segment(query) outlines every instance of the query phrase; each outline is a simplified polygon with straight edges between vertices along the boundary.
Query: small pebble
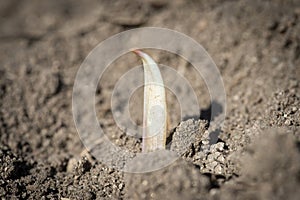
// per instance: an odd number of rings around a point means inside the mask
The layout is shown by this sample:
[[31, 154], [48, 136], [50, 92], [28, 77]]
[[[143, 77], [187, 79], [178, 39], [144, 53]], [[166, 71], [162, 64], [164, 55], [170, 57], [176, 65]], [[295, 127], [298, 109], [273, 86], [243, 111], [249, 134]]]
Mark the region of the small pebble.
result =
[[215, 196], [219, 191], [220, 190], [214, 188], [209, 191], [209, 192], [211, 196]]
[[214, 169], [216, 174], [222, 174], [223, 173], [223, 169], [221, 165], [217, 165]]
[[142, 183], [143, 186], [147, 186], [148, 185], [148, 181], [144, 180]]
[[290, 120], [286, 120], [285, 123], [285, 125], [289, 126], [290, 124], [291, 126], [291, 121]]
[[202, 140], [202, 144], [206, 145], [210, 143], [209, 142], [208, 140], [204, 140], [203, 142]]
[[225, 159], [223, 155], [220, 155], [217, 159], [220, 163], [224, 163], [225, 161]]
[[223, 151], [224, 149], [224, 143], [222, 142], [218, 142], [216, 145], [216, 149], [220, 151]]

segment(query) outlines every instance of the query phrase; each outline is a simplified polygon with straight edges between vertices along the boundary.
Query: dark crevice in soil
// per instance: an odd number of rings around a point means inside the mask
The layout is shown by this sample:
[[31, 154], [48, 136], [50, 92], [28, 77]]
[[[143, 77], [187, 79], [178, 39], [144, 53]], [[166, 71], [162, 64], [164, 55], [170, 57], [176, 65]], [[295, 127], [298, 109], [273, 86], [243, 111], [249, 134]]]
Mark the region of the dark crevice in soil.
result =
[[[201, 110], [200, 113], [200, 119], [203, 120], [207, 120], [208, 122], [208, 126], [209, 124], [209, 123], [215, 119], [218, 115], [222, 113], [224, 109], [218, 102], [214, 101], [212, 101], [210, 105], [206, 108]], [[212, 117], [212, 113], [214, 113], [214, 114]], [[212, 110], [213, 108], [213, 112]]]

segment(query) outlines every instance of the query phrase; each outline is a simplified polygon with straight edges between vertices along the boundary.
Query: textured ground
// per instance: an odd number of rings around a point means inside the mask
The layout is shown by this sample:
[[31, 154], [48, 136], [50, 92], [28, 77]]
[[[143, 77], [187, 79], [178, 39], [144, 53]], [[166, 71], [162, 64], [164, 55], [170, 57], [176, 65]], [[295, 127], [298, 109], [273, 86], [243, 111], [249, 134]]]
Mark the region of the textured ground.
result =
[[[132, 1], [78, 1], [0, 0], [0, 196], [4, 199], [196, 199], [297, 199], [300, 195], [300, 90], [300, 1], [244, 1], [240, 0], [186, 1], [179, 0], [169, 1], [162, 0]], [[207, 149], [207, 117], [203, 114], [201, 120], [189, 120], [180, 122], [178, 112], [178, 103], [175, 97], [169, 94], [170, 115], [173, 131], [171, 150], [177, 152], [193, 133], [195, 139], [181, 158], [168, 167], [155, 172], [143, 174], [124, 174], [108, 167], [91, 157], [82, 144], [75, 127], [72, 114], [72, 88], [77, 70], [88, 53], [100, 42], [116, 33], [133, 28], [146, 26], [155, 26], [169, 28], [185, 33], [203, 45], [216, 63], [223, 78], [227, 96], [227, 112], [226, 119], [217, 143]], [[103, 128], [114, 143], [135, 152], [140, 152], [141, 141], [124, 134], [115, 124], [110, 109], [110, 97], [113, 87], [120, 76], [140, 61], [133, 55], [126, 55], [114, 63], [100, 82], [96, 98], [97, 115]], [[160, 63], [173, 67], [181, 73], [191, 82], [201, 103], [202, 113], [207, 113], [210, 104], [208, 91], [201, 77], [196, 76], [192, 67], [174, 55], [154, 51], [150, 54]], [[135, 103], [131, 105], [137, 123], [141, 123], [141, 112], [142, 104]], [[140, 96], [142, 91], [137, 91], [136, 97]]]

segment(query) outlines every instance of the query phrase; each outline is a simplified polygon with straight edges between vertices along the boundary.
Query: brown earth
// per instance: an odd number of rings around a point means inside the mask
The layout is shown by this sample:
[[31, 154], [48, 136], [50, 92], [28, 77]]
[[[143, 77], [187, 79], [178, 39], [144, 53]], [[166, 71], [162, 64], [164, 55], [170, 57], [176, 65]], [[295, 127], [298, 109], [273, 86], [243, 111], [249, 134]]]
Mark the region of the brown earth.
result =
[[[178, 0], [112, 1], [77, 1], [1, 0], [0, 7], [0, 180], [0, 195], [2, 199], [218, 199], [299, 199], [300, 193], [300, 4], [298, 0], [250, 1], [235, 0], [189, 1]], [[195, 139], [181, 158], [169, 166], [158, 171], [142, 174], [128, 174], [117, 171], [96, 160], [85, 150], [76, 130], [72, 114], [72, 89], [76, 73], [81, 63], [91, 50], [100, 42], [116, 33], [133, 28], [152, 26], [169, 28], [182, 32], [193, 38], [207, 50], [217, 65], [223, 78], [227, 96], [226, 119], [217, 143], [211, 146], [207, 152], [202, 151], [207, 143], [207, 116], [202, 115], [201, 120], [193, 119], [180, 122], [178, 111], [178, 103], [174, 95], [168, 92], [171, 123], [173, 129], [171, 150], [177, 151], [192, 134]], [[114, 143], [135, 152], [140, 152], [141, 141], [127, 135], [118, 128], [114, 122], [110, 108], [110, 96], [117, 79], [129, 69], [140, 62], [134, 55], [127, 54], [115, 61], [100, 81], [96, 97], [97, 115], [104, 130]], [[206, 113], [210, 105], [209, 94], [202, 78], [198, 77], [190, 65], [176, 56], [158, 51], [148, 51], [158, 62], [179, 69], [193, 86], [201, 103], [202, 113]], [[142, 100], [138, 98], [143, 91], [139, 89], [132, 99], [140, 103], [131, 103], [132, 115], [137, 123], [141, 123]]]

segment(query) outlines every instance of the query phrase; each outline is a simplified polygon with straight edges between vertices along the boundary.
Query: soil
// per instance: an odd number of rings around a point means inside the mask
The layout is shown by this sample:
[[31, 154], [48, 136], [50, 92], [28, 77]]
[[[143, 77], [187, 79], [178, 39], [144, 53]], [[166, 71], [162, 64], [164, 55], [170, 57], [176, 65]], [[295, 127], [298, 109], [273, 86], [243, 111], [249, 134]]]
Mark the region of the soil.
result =
[[[300, 2], [296, 0], [250, 1], [237, 0], [187, 1], [179, 0], [111, 1], [107, 0], [97, 1], [78, 1], [0, 0], [0, 168], [0, 195], [2, 199], [298, 199], [300, 195], [300, 23]], [[168, 105], [170, 109], [171, 129], [169, 139], [171, 143], [170, 150], [181, 153], [181, 158], [169, 166], [154, 172], [142, 174], [131, 174], [118, 171], [97, 160], [86, 150], [79, 137], [72, 117], [72, 90], [77, 70], [86, 56], [98, 43], [115, 34], [129, 29], [150, 26], [164, 27], [179, 31], [193, 38], [206, 49], [218, 67], [223, 79], [227, 97], [226, 119], [216, 144], [209, 146], [208, 137], [210, 98], [205, 83], [188, 63], [177, 56], [153, 50], [148, 52], [159, 63], [174, 67], [188, 79], [197, 93], [201, 109], [201, 119], [180, 120], [177, 98], [169, 91]], [[110, 98], [114, 86], [122, 74], [140, 62], [134, 55], [126, 54], [114, 62], [100, 81], [96, 96], [97, 115], [103, 128], [112, 142], [133, 152], [141, 152], [141, 141], [127, 135], [116, 126], [110, 108]], [[142, 99], [138, 98], [142, 93], [142, 89], [137, 91], [132, 99], [131, 110], [132, 117], [139, 125], [142, 121]], [[189, 141], [192, 135], [195, 140]]]

